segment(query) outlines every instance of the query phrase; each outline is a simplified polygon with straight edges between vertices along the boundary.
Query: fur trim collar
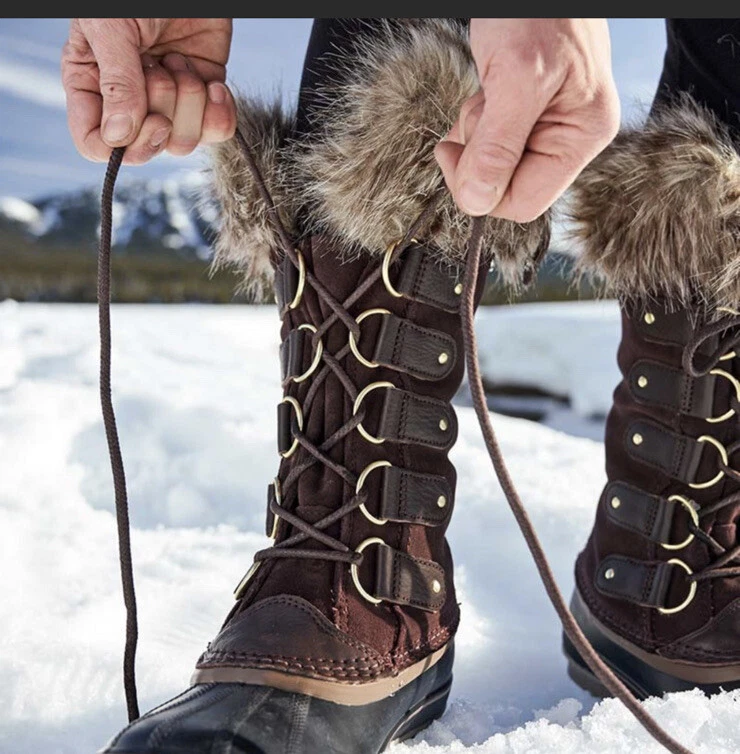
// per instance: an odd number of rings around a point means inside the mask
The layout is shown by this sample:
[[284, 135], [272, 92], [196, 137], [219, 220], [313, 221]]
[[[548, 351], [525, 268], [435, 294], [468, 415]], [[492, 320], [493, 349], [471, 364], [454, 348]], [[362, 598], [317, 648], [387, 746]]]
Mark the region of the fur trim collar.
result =
[[582, 254], [578, 263], [581, 272], [603, 279], [606, 292], [643, 301], [663, 297], [672, 308], [698, 305], [737, 307], [740, 302], [740, 158], [725, 127], [685, 95], [679, 102], [654, 114], [643, 128], [626, 130], [586, 168], [572, 188], [570, 211]]
[[[432, 196], [444, 187], [433, 153], [436, 143], [449, 130], [463, 102], [478, 89], [478, 80], [465, 29], [456, 23], [439, 19], [386, 21], [380, 34], [357, 35], [354, 56], [333, 59], [334, 75], [319, 99], [316, 120], [323, 125], [310, 139], [295, 139], [293, 118], [286, 118], [277, 107], [268, 108], [241, 100], [238, 126], [257, 154], [259, 166], [288, 229], [296, 234], [296, 217], [300, 211], [303, 232], [328, 234], [339, 240], [349, 256], [360, 253], [381, 254], [411, 226]], [[270, 257], [279, 248], [235, 141], [214, 149], [214, 190], [224, 213], [215, 262], [239, 267], [249, 283], [271, 277]], [[549, 217], [525, 225], [489, 218], [484, 247], [506, 281], [516, 287], [529, 266], [543, 255], [549, 243]], [[457, 210], [447, 191], [424, 240], [436, 247], [441, 262], [462, 262], [472, 221]]]

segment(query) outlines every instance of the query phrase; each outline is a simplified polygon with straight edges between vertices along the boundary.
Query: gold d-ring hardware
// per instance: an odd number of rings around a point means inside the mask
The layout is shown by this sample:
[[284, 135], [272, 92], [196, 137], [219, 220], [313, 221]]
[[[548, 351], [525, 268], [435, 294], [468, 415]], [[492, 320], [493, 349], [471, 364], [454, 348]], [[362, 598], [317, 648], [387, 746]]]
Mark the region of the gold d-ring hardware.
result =
[[[354, 336], [350, 330], [349, 337], [349, 345], [352, 352], [356, 359], [365, 366], [369, 368], [376, 368], [380, 365], [376, 362], [370, 361], [361, 354]], [[390, 315], [390, 311], [383, 308], [373, 308], [363, 312], [355, 319], [358, 325], [369, 316], [374, 314], [381, 315]]]
[[[379, 388], [395, 388], [392, 382], [385, 381], [378, 381], [368, 385], [360, 392], [355, 400], [353, 407], [353, 415], [357, 414], [364, 398], [372, 391]], [[356, 426], [361, 435], [368, 441], [374, 444], [381, 444], [385, 442], [385, 438], [379, 438], [372, 435], [367, 432], [361, 423]]]
[[[725, 466], [729, 466], [729, 460], [727, 452], [724, 446], [712, 436], [704, 435], [697, 438], [697, 443], [710, 442], [718, 451]], [[700, 483], [689, 483], [688, 486], [694, 489], [705, 489], [710, 487], [717, 483], [724, 477], [725, 473], [721, 468], [715, 477], [706, 482]]]
[[[316, 369], [320, 362], [323, 351], [323, 342], [319, 339], [314, 358], [308, 369], [300, 375], [292, 378], [292, 382], [299, 383], [305, 381]], [[307, 323], [299, 325], [298, 330], [307, 330], [313, 333], [317, 333], [317, 328], [310, 324]]]
[[295, 309], [299, 304], [302, 298], [305, 285], [306, 273], [305, 261], [301, 253], [298, 249], [294, 249], [298, 259], [299, 273], [299, 278], [295, 296], [288, 306], [289, 309]]
[[[363, 486], [368, 475], [375, 469], [383, 467], [392, 467], [391, 463], [385, 460], [380, 460], [371, 463], [361, 472], [356, 485], [355, 494], [359, 494]], [[377, 525], [384, 525], [387, 523], [387, 519], [380, 519], [375, 517], [369, 513], [364, 503], [362, 503], [359, 507], [363, 514], [368, 520]]]
[[[713, 375], [722, 376], [731, 382], [735, 389], [737, 401], [740, 401], [740, 381], [735, 377], [729, 373], [721, 369], [711, 369], [709, 374]], [[735, 410], [731, 408], [719, 417], [711, 417], [704, 419], [709, 423], [718, 423], [726, 420], [735, 414]]]
[[[689, 514], [694, 525], [698, 528], [699, 522], [697, 513], [695, 508], [690, 500], [678, 494], [669, 497], [668, 502], [678, 502], [684, 507]], [[678, 544], [673, 544], [661, 543], [662, 547], [667, 550], [679, 550], [684, 548], [690, 544], [694, 538], [694, 534], [690, 532], [685, 540]]]
[[[301, 407], [298, 401], [293, 396], [285, 396], [280, 403], [288, 403], [293, 406], [295, 412], [299, 430], [303, 431], [303, 416]], [[280, 453], [281, 457], [288, 459], [295, 451], [299, 445], [297, 438], [294, 438], [292, 445], [288, 450]]]
[[[391, 259], [395, 250], [401, 242], [400, 240], [390, 244], [387, 249], [384, 256], [381, 271], [384, 284], [388, 293], [397, 298], [400, 298], [404, 295], [396, 289], [392, 284], [390, 280], [389, 269]], [[408, 243], [420, 243], [416, 238], [412, 238]]]
[[[368, 593], [361, 584], [359, 578], [359, 569], [357, 563], [352, 563], [350, 566], [351, 575], [356, 588], [363, 598], [373, 604], [379, 604], [383, 601]], [[365, 540], [358, 545], [355, 550], [356, 553], [362, 553], [370, 544], [376, 544], [385, 545], [386, 543], [380, 537], [372, 537]]]
[[[695, 581], [691, 581], [690, 584], [689, 592], [684, 601], [677, 606], [672, 608], [658, 608], [658, 612], [664, 615], [669, 615], [677, 613], [685, 609], [694, 599], [697, 589], [697, 585]], [[681, 560], [675, 558], [667, 561], [667, 564], [678, 566], [684, 569], [689, 576], [693, 575], [693, 572], [689, 566]]]
[[[279, 508], [282, 502], [280, 482], [276, 476], [273, 481], [273, 486], [275, 493], [275, 500]], [[274, 540], [277, 534], [279, 523], [279, 517], [273, 513], [273, 525], [269, 537]]]
[[239, 600], [245, 592], [249, 582], [256, 572], [263, 561], [255, 561], [246, 573], [242, 578], [234, 591], [234, 596], [236, 600]]

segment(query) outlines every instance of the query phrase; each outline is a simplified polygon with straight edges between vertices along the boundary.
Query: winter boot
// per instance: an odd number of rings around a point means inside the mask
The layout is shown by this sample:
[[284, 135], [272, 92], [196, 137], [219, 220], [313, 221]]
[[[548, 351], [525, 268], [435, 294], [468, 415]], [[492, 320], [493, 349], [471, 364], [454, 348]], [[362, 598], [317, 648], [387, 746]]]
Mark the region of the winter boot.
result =
[[[198, 660], [191, 689], [130, 725], [104, 749], [110, 754], [195, 754], [199, 752], [285, 754], [377, 754], [392, 741], [410, 737], [444, 712], [452, 678], [453, 640], [459, 619], [451, 556], [444, 536], [455, 504], [455, 471], [447, 456], [457, 436], [457, 420], [450, 402], [464, 375], [460, 310], [461, 272], [471, 220], [459, 214], [444, 189], [432, 150], [464, 102], [478, 87], [466, 35], [456, 24], [430, 21], [388, 23], [382, 35], [358, 40], [354, 59], [340, 60], [332, 86], [332, 116], [311, 140], [294, 140], [294, 122], [272, 109], [241, 102], [239, 138], [216, 150], [214, 177], [224, 216], [218, 247], [219, 261], [245, 270], [248, 286], [273, 286], [282, 322], [280, 357], [285, 395], [278, 408], [279, 472], [268, 490], [267, 532], [273, 544], [260, 552], [236, 591], [236, 603], [220, 632]], [[504, 271], [522, 270], [548, 246], [547, 222], [543, 219], [527, 226], [490, 220], [485, 241], [488, 261], [495, 254]], [[478, 275], [479, 298], [486, 274]]]
[[[740, 159], [727, 131], [709, 114], [686, 98], [654, 115], [643, 129], [624, 133], [581, 176], [575, 185], [573, 212], [584, 249], [583, 270], [598, 273], [621, 302], [623, 335], [617, 358], [623, 378], [616, 390], [606, 429], [606, 465], [608, 482], [599, 502], [594, 529], [576, 564], [576, 587], [572, 602], [573, 614], [598, 653], [639, 698], [697, 687], [709, 692], [740, 687], [740, 543], [736, 526], [740, 510], [740, 300]], [[564, 646], [573, 678], [594, 692], [603, 692], [567, 638]]]

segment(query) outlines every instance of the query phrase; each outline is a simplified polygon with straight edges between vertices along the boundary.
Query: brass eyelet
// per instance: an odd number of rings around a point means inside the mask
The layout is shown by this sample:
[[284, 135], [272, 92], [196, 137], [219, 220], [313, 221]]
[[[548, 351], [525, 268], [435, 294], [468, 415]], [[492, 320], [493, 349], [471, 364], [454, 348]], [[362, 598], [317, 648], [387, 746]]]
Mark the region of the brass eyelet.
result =
[[[298, 400], [291, 396], [285, 396], [280, 403], [288, 403], [293, 406], [296, 416], [297, 423], [300, 430], [303, 431], [303, 416], [301, 407]], [[298, 441], [295, 437], [292, 444], [288, 450], [280, 453], [281, 457], [286, 459], [293, 455], [298, 446]]]
[[[315, 355], [310, 366], [305, 372], [298, 376], [291, 379], [295, 383], [300, 383], [306, 380], [317, 368], [321, 360], [323, 352], [323, 344], [320, 338], [319, 340]], [[317, 333], [317, 328], [311, 324], [305, 323], [298, 327], [299, 330], [307, 330], [313, 333]]]
[[296, 308], [300, 303], [305, 288], [306, 272], [305, 262], [301, 253], [298, 249], [294, 249], [298, 259], [299, 275], [299, 280], [293, 300], [288, 304], [288, 308], [292, 310]]
[[[392, 467], [391, 463], [385, 460], [380, 460], [371, 463], [361, 472], [356, 485], [355, 494], [359, 494], [369, 474], [375, 469], [385, 467]], [[377, 525], [385, 525], [388, 520], [386, 519], [379, 519], [369, 513], [364, 503], [359, 506], [360, 510], [369, 521]]]
[[[678, 606], [671, 608], [658, 608], [658, 613], [665, 615], [671, 615], [683, 611], [693, 600], [697, 590], [697, 585], [695, 581], [691, 581], [688, 596]], [[686, 563], [679, 559], [674, 558], [667, 561], [668, 564], [678, 566], [684, 569], [689, 576], [693, 575], [693, 571]]]
[[[669, 497], [668, 502], [677, 502], [681, 504], [689, 514], [694, 525], [698, 528], [699, 522], [698, 515], [694, 506], [688, 498], [677, 494]], [[684, 541], [678, 544], [659, 543], [666, 550], [672, 551], [682, 549], [689, 545], [694, 540], [695, 536], [691, 531]]]
[[[375, 597], [366, 591], [360, 582], [359, 577], [359, 567], [355, 562], [350, 565], [351, 575], [355, 586], [357, 590], [364, 599], [373, 604], [380, 604], [383, 600]], [[380, 537], [370, 537], [361, 542], [355, 549], [356, 554], [362, 553], [369, 545], [374, 544], [385, 545], [386, 543]]]
[[[714, 446], [718, 451], [725, 466], [729, 466], [729, 460], [727, 452], [724, 446], [712, 436], [707, 435], [703, 435], [696, 439], [700, 443], [708, 442]], [[693, 489], [705, 489], [711, 487], [718, 482], [724, 477], [725, 473], [721, 468], [715, 477], [706, 482], [698, 483], [689, 483], [689, 487]]]
[[[273, 486], [275, 493], [275, 501], [280, 508], [282, 502], [281, 489], [279, 478], [275, 477], [273, 481]], [[271, 532], [269, 536], [270, 539], [275, 540], [276, 538], [279, 525], [279, 516], [273, 513], [273, 524]]]
[[[395, 389], [393, 383], [386, 381], [378, 381], [368, 385], [360, 392], [355, 400], [353, 407], [353, 415], [357, 414], [364, 398], [372, 391], [379, 388], [384, 388]], [[385, 442], [385, 438], [379, 438], [372, 435], [367, 432], [361, 423], [356, 426], [361, 435], [368, 441], [374, 444], [381, 444]]]
[[[360, 352], [353, 333], [350, 330], [349, 337], [349, 345], [352, 352], [355, 357], [360, 363], [369, 368], [376, 368], [380, 365], [376, 362], [371, 361], [365, 358]], [[356, 319], [358, 325], [369, 316], [374, 314], [383, 315], [389, 315], [392, 313], [388, 310], [383, 308], [373, 308], [362, 312]]]
[[239, 600], [245, 593], [250, 581], [260, 566], [263, 561], [255, 561], [246, 573], [242, 578], [234, 591], [234, 596], [236, 600]]
[[[735, 389], [737, 401], [740, 401], [740, 381], [731, 374], [721, 369], [715, 368], [710, 371], [709, 374], [723, 377], [731, 382], [731, 383]], [[726, 420], [735, 414], [735, 410], [731, 408], [719, 417], [711, 417], [704, 419], [709, 423], [718, 423]]]

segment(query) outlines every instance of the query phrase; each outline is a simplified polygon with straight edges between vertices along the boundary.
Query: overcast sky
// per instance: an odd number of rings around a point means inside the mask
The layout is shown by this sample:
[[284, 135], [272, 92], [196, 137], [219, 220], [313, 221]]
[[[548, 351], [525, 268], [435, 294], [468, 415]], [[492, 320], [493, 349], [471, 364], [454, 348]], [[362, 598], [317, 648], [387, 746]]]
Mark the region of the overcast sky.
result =
[[[30, 198], [51, 192], [99, 183], [102, 177], [101, 166], [87, 163], [77, 155], [67, 134], [63, 92], [59, 80], [59, 52], [66, 37], [68, 22], [63, 19], [0, 19], [0, 195], [12, 195]], [[236, 19], [229, 73], [230, 81], [244, 90], [267, 93], [281, 89], [287, 98], [296, 96], [305, 47], [311, 24], [310, 19]], [[613, 43], [614, 73], [622, 100], [624, 117], [629, 118], [644, 110], [655, 91], [664, 54], [665, 34], [662, 19], [610, 19]], [[158, 176], [200, 164], [203, 160], [197, 156], [185, 160], [165, 156], [157, 159], [150, 166], [136, 169], [136, 174]]]

